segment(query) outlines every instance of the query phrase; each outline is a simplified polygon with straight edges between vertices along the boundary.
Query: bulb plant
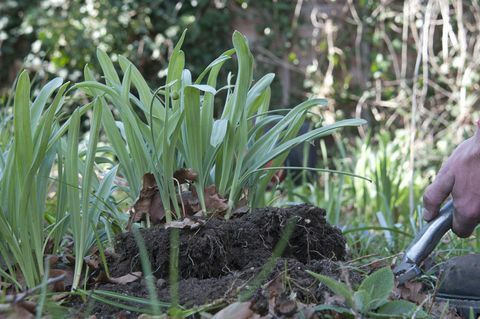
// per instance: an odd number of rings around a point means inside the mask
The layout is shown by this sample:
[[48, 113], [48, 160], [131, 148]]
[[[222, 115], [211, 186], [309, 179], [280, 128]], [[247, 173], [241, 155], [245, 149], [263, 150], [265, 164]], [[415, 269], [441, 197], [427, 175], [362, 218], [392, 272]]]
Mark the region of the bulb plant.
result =
[[[350, 119], [317, 128], [303, 134], [298, 133], [308, 111], [313, 107], [326, 105], [326, 99], [310, 99], [296, 106], [283, 115], [270, 111], [270, 86], [275, 76], [269, 73], [257, 81], [253, 81], [253, 58], [246, 39], [240, 32], [234, 32], [232, 39], [234, 48], [225, 52], [216, 59], [193, 81], [190, 70], [185, 68], [185, 55], [181, 48], [185, 35], [184, 31], [170, 58], [165, 85], [155, 90], [151, 89], [133, 64], [123, 57], [118, 58], [119, 66], [123, 73], [122, 81], [113, 62], [103, 51], [99, 50], [97, 56], [103, 72], [104, 83], [96, 80], [87, 67], [84, 82], [75, 85], [103, 104], [102, 122], [112, 147], [120, 162], [120, 168], [130, 185], [129, 193], [133, 200], [139, 195], [139, 185], [144, 173], [152, 173], [155, 177], [165, 211], [167, 221], [180, 216], [177, 198], [177, 191], [173, 175], [177, 168], [192, 168], [198, 176], [193, 183], [203, 212], [208, 210], [205, 189], [214, 184], [219, 196], [228, 200], [227, 219], [241, 198], [246, 199], [252, 208], [261, 205], [264, 193], [275, 171], [264, 167], [270, 162], [273, 167], [280, 166], [292, 148], [305, 142], [325, 136], [343, 127], [360, 125], [366, 123], [360, 119]], [[219, 86], [219, 75], [222, 67], [234, 54], [237, 61], [236, 76], [229, 73], [225, 86]], [[224, 97], [220, 118], [214, 119], [214, 100]]]
[[[45, 276], [45, 258], [48, 253], [61, 251], [62, 238], [70, 234], [74, 241], [73, 251], [75, 258], [72, 289], [79, 287], [84, 270], [84, 258], [95, 244], [109, 233], [107, 218], [119, 220], [111, 194], [116, 188], [114, 181], [118, 173], [124, 176], [129, 184], [124, 189], [132, 201], [139, 197], [142, 179], [146, 173], [152, 173], [155, 178], [167, 222], [181, 217], [181, 207], [178, 200], [179, 183], [174, 177], [176, 170], [183, 168], [191, 169], [196, 173], [191, 185], [198, 197], [200, 211], [209, 212], [212, 208], [208, 205], [212, 188], [217, 197], [226, 202], [225, 215], [228, 219], [241, 200], [251, 207], [261, 206], [269, 182], [292, 148], [302, 143], [325, 136], [343, 127], [362, 125], [364, 120], [351, 119], [320, 127], [303, 134], [298, 133], [308, 111], [313, 107], [326, 105], [325, 99], [310, 99], [281, 114], [270, 110], [270, 85], [275, 77], [271, 73], [253, 81], [253, 59], [246, 38], [237, 31], [233, 35], [233, 48], [219, 55], [195, 80], [185, 65], [185, 54], [181, 49], [186, 33], [181, 36], [170, 57], [165, 84], [155, 90], [151, 89], [134, 64], [120, 55], [116, 66], [105, 52], [98, 50], [97, 55], [103, 74], [100, 81], [87, 65], [84, 70], [85, 80], [69, 88], [70, 84], [56, 78], [40, 89], [35, 99], [31, 100], [31, 83], [26, 71], [18, 77], [13, 102], [13, 125], [0, 126], [7, 134], [14, 133], [10, 143], [3, 143], [0, 165], [0, 256], [7, 269], [0, 269], [0, 275], [21, 289], [23, 284], [16, 279], [16, 274], [21, 273], [27, 287], [33, 287], [39, 284]], [[68, 119], [62, 123], [62, 108], [66, 99], [79, 89], [91, 97], [91, 102], [76, 108]], [[100, 161], [98, 144], [103, 132], [110, 146], [102, 147], [100, 151], [110, 150], [118, 160], [118, 166], [113, 163], [108, 171], [102, 171], [103, 179], [97, 175]], [[235, 75], [230, 72], [223, 84], [219, 78], [221, 68], [235, 56], [237, 66]], [[47, 192], [51, 185], [55, 191], [54, 212], [46, 212]], [[85, 140], [81, 142], [81, 117], [89, 115], [90, 129]], [[221, 101], [221, 114], [215, 118], [216, 101]]]

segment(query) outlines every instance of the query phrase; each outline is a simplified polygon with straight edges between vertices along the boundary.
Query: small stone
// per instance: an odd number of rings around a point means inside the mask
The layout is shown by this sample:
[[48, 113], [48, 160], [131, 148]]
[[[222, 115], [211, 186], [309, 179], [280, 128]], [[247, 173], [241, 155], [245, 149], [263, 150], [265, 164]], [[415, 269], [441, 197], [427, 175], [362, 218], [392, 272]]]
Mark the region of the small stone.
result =
[[162, 278], [161, 278], [157, 280], [156, 283], [156, 287], [159, 289], [165, 288], [167, 284], [166, 280]]

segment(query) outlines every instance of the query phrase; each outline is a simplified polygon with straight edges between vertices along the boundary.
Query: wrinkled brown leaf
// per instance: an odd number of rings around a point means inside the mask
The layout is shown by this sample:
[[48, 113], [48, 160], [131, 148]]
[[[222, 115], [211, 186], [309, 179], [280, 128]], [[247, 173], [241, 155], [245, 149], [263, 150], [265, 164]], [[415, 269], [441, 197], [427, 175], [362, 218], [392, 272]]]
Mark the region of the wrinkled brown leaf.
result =
[[98, 270], [100, 265], [100, 260], [98, 256], [99, 255], [93, 255], [93, 254], [84, 257], [84, 261], [91, 269]]
[[[431, 318], [453, 319], [462, 319], [462, 317], [457, 314], [455, 310], [456, 309], [451, 308], [447, 303], [440, 302], [434, 302], [429, 310], [430, 312]], [[425, 309], [428, 309], [428, 306], [426, 306]]]
[[45, 258], [47, 261], [49, 265], [49, 267], [52, 267], [56, 265], [59, 260], [59, 256], [57, 255], [52, 255], [48, 254], [50, 255], [46, 255]]
[[189, 183], [196, 181], [198, 177], [198, 173], [193, 170], [194, 169], [188, 168], [181, 168], [174, 172], [173, 177], [178, 180], [179, 185], [180, 184]]
[[221, 197], [218, 193], [215, 185], [209, 185], [205, 190], [205, 199], [207, 210], [214, 213], [225, 212], [228, 208], [227, 199]]
[[230, 319], [234, 318], [239, 319], [256, 319], [261, 318], [260, 315], [254, 313], [250, 308], [252, 302], [236, 302], [231, 304], [225, 308], [216, 313], [211, 319]]
[[142, 190], [144, 189], [148, 189], [152, 188], [157, 187], [157, 184], [154, 175], [151, 173], [145, 173], [143, 177], [143, 183]]
[[127, 274], [123, 276], [113, 278], [108, 276], [104, 271], [100, 271], [98, 275], [95, 279], [96, 283], [108, 283], [123, 284], [127, 284], [138, 280], [142, 278], [143, 273], [141, 272], [134, 272]]
[[54, 294], [51, 298], [52, 301], [57, 302], [61, 301], [71, 296], [70, 292], [66, 292], [62, 293]]
[[201, 211], [200, 203], [197, 195], [196, 192], [185, 191], [181, 193], [181, 197], [177, 195], [177, 199], [180, 204], [182, 204], [183, 202], [184, 214], [186, 216], [192, 216], [196, 213], [200, 211]]
[[395, 299], [402, 299], [410, 301], [420, 305], [427, 297], [427, 294], [421, 292], [424, 285], [420, 282], [407, 282], [403, 285], [401, 285], [394, 288], [393, 293]]
[[285, 294], [281, 294], [277, 299], [276, 297], [274, 310], [277, 315], [289, 317], [289, 316], [293, 316], [297, 311], [297, 305], [295, 301], [288, 298]]
[[176, 221], [172, 221], [165, 224], [165, 229], [170, 228], [189, 229], [196, 229], [200, 227], [204, 222], [200, 220], [196, 221], [191, 219], [187, 217], [182, 220]]
[[[204, 195], [206, 208], [208, 213], [221, 213], [225, 212], [228, 208], [227, 199], [222, 198], [218, 193], [215, 185], [211, 185], [206, 187], [204, 191]], [[188, 191], [182, 192], [182, 199], [179, 198], [179, 203], [183, 202], [183, 205], [185, 209], [185, 216], [192, 216], [201, 210], [200, 202], [198, 198], [198, 194], [195, 188], [193, 186], [191, 192]]]
[[125, 319], [129, 318], [129, 313], [127, 311], [123, 310], [119, 312], [118, 312], [115, 317], [117, 319]]
[[165, 216], [165, 212], [155, 180], [153, 174], [148, 173], [143, 176], [143, 185], [139, 197], [135, 203], [133, 207], [133, 213], [130, 217], [130, 222], [138, 222], [144, 220], [145, 214], [149, 214], [151, 222], [155, 224], [161, 223]]
[[74, 270], [66, 268], [68, 269], [50, 269], [49, 272], [49, 278], [53, 278], [58, 277], [64, 275], [64, 279], [53, 283], [51, 286], [52, 291], [55, 292], [63, 292], [65, 291], [72, 286], [73, 280], [73, 271]]
[[3, 319], [31, 319], [36, 317], [29, 311], [19, 303], [15, 304], [13, 304], [7, 309], [3, 311], [0, 311], [0, 318]]
[[345, 303], [345, 298], [339, 295], [331, 294], [329, 292], [325, 291], [324, 294], [324, 304], [331, 305], [339, 306], [340, 305], [344, 305]]

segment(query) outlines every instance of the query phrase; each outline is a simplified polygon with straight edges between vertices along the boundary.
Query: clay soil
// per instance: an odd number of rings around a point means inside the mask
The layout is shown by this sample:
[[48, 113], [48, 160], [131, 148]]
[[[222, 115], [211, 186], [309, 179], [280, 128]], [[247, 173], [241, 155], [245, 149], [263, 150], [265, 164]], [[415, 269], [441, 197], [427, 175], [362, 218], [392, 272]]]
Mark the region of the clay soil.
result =
[[[251, 288], [258, 274], [264, 269], [276, 245], [284, 234], [288, 220], [294, 218], [295, 227], [283, 252], [266, 272], [266, 276], [260, 281], [265, 289], [265, 284], [281, 277], [282, 294], [286, 296], [295, 295], [296, 300], [306, 304], [321, 303], [325, 297], [325, 288], [304, 271], [309, 270], [336, 278], [341, 276], [340, 262], [346, 258], [345, 240], [340, 231], [325, 221], [325, 210], [306, 205], [300, 205], [288, 208], [271, 208], [257, 209], [226, 221], [220, 218], [211, 218], [203, 225], [196, 229], [180, 229], [178, 274], [179, 278], [179, 301], [181, 305], [188, 308], [213, 303], [224, 306], [237, 300], [239, 294]], [[165, 229], [162, 225], [142, 230], [141, 234], [145, 242], [155, 281], [159, 300], [170, 301], [168, 278], [169, 272], [170, 229]], [[124, 233], [118, 237], [115, 249], [117, 256], [109, 260], [111, 276], [116, 277], [142, 270], [139, 251], [133, 233]], [[100, 284], [97, 289], [121, 292], [128, 295], [149, 298], [145, 280], [139, 280], [125, 285], [115, 284]], [[257, 313], [262, 314], [268, 311], [268, 297], [260, 285], [250, 300]], [[91, 313], [95, 313], [97, 318], [106, 318], [118, 315], [119, 309], [95, 303], [89, 306]], [[123, 312], [125, 317], [135, 317], [139, 314]]]

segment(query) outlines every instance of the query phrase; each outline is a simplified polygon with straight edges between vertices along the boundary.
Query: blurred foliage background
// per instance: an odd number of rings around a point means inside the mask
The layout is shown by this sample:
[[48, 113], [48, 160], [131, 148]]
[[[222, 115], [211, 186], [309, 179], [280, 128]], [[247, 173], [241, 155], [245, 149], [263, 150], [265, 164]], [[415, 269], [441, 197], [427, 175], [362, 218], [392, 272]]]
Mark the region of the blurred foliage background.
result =
[[[162, 0], [2, 0], [0, 4], [0, 87], [3, 104], [19, 70], [26, 68], [36, 75], [36, 81], [43, 83], [56, 74], [73, 81], [81, 78], [84, 65], [91, 62], [96, 68], [94, 56], [97, 46], [111, 54], [124, 55], [134, 62], [153, 87], [166, 75], [166, 60], [182, 31], [188, 27], [188, 35], [183, 47], [188, 53], [187, 67], [195, 73], [231, 46], [231, 34], [236, 28], [247, 36], [254, 52], [257, 73], [273, 72], [277, 75], [272, 90], [273, 105], [278, 108], [287, 107], [312, 96], [327, 97], [330, 101], [329, 109], [318, 112], [326, 123], [349, 116], [363, 117], [371, 124], [357, 131], [345, 132], [315, 148], [319, 164], [363, 174], [376, 182], [372, 184], [326, 174], [311, 178], [296, 192], [290, 190], [285, 201], [312, 201], [321, 206], [330, 207], [331, 220], [337, 222], [354, 211], [365, 217], [359, 224], [374, 220], [386, 227], [394, 227], [399, 222], [414, 224], [416, 208], [424, 188], [437, 170], [441, 162], [459, 142], [472, 135], [479, 117], [480, 39], [480, 5], [478, 0], [336, 0]], [[312, 116], [312, 122], [320, 121], [318, 116]]]

